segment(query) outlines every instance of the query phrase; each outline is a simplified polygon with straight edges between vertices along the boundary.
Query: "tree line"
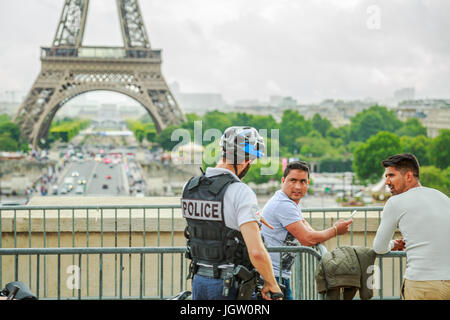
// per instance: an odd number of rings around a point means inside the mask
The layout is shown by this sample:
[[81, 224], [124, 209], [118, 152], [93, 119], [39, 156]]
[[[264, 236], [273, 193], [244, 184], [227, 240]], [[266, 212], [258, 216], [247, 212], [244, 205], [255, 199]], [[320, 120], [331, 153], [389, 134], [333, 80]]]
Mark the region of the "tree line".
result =
[[[405, 121], [398, 119], [394, 111], [382, 106], [375, 105], [358, 113], [350, 119], [350, 124], [335, 128], [328, 119], [316, 114], [311, 119], [307, 119], [297, 111], [289, 109], [284, 111], [279, 122], [271, 115], [257, 115], [241, 112], [209, 111], [202, 116], [192, 113], [186, 115], [188, 121], [178, 126], [169, 126], [158, 135], [149, 115], [145, 116], [138, 121], [128, 121], [128, 126], [134, 133], [139, 141], [147, 140], [156, 144], [169, 152], [180, 142], [171, 140], [173, 130], [180, 128], [187, 129], [194, 138], [194, 121], [202, 121], [202, 129], [216, 128], [222, 132], [229, 126], [252, 126], [259, 130], [266, 129], [269, 135], [271, 129], [279, 129], [279, 158], [298, 158], [305, 161], [319, 163], [319, 172], [335, 172], [354, 171], [362, 184], [379, 182], [384, 171], [380, 161], [391, 155], [398, 153], [407, 152], [415, 154], [422, 168], [421, 175], [424, 184], [431, 186], [439, 185], [439, 189], [448, 194], [450, 193], [450, 130], [441, 130], [436, 138], [428, 138], [426, 129], [417, 118], [411, 118]], [[274, 177], [259, 177], [252, 168], [248, 174], [251, 180], [258, 182], [264, 182], [272, 178], [278, 179], [281, 175], [281, 169]], [[204, 147], [215, 143], [210, 141], [201, 141]], [[265, 149], [270, 152], [270, 146]], [[267, 140], [271, 143], [270, 135]]]
[[[54, 141], [60, 140], [64, 142], [68, 142], [91, 123], [87, 120], [75, 119], [66, 117], [52, 122], [47, 136], [45, 140], [39, 142], [39, 146], [45, 149], [49, 148]], [[19, 126], [15, 123], [12, 120], [8, 115], [2, 114], [0, 117], [0, 151], [8, 151], [10, 152], [21, 151], [25, 153], [29, 151], [29, 143], [21, 134]]]
[[13, 122], [9, 116], [3, 113], [0, 117], [0, 151], [16, 152], [17, 151], [28, 152], [28, 144], [26, 140], [22, 136], [21, 138], [20, 130], [19, 126]]

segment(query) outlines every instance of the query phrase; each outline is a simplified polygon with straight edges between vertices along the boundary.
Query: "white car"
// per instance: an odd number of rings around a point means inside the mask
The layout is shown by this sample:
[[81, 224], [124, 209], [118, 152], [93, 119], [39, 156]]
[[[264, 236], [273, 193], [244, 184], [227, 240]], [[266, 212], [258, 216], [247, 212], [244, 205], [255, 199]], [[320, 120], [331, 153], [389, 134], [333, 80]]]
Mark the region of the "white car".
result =
[[84, 194], [84, 186], [82, 185], [78, 185], [75, 190], [75, 194]]
[[74, 182], [74, 178], [72, 177], [67, 177], [64, 179], [64, 183], [67, 187], [67, 185], [72, 185]]
[[79, 175], [80, 174], [76, 171], [73, 171], [71, 175], [73, 177], [78, 177]]

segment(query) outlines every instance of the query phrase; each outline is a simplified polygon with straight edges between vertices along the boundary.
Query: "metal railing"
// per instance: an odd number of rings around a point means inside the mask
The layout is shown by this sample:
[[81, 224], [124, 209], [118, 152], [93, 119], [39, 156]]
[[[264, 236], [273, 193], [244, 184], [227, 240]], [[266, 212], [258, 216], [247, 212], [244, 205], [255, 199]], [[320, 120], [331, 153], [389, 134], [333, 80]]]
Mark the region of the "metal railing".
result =
[[[0, 288], [9, 281], [23, 279], [44, 298], [116, 298], [120, 299], [129, 298], [162, 299], [175, 294], [188, 285], [186, 279], [188, 265], [183, 256], [185, 243], [183, 233], [185, 222], [181, 217], [180, 204], [170, 205], [124, 205], [70, 206], [0, 206]], [[376, 230], [381, 219], [382, 207], [346, 207], [340, 208], [302, 208], [303, 217], [316, 229], [324, 229], [331, 226], [335, 220], [348, 218], [353, 210], [357, 210], [349, 234], [331, 239], [329, 248], [347, 245], [359, 245], [370, 246], [368, 233]], [[282, 247], [268, 249], [296, 252], [291, 286], [296, 299], [316, 299], [320, 296], [315, 290], [314, 271], [320, 254], [308, 247]], [[380, 274], [380, 289], [376, 290], [379, 298], [399, 298], [402, 278], [405, 266], [404, 253], [389, 253], [377, 257]], [[81, 266], [82, 290], [78, 291], [74, 289], [68, 294], [50, 279], [55, 275], [62, 277], [62, 271], [68, 271], [61, 266]], [[107, 280], [100, 285], [100, 279]]]
[[124, 47], [98, 46], [85, 46], [81, 47], [41, 47], [41, 59], [54, 58], [98, 58], [103, 59], [107, 58], [114, 59], [126, 58], [141, 59], [152, 59], [157, 61], [161, 61], [161, 50], [156, 50], [143, 48], [135, 49], [125, 49]]
[[[3, 232], [12, 233], [13, 241], [7, 247], [36, 247], [32, 234], [41, 234], [39, 247], [62, 246], [68, 246], [103, 247], [105, 232], [113, 233], [115, 241], [113, 246], [117, 246], [118, 234], [128, 233], [129, 247], [133, 242], [134, 246], [161, 245], [161, 232], [170, 232], [170, 243], [165, 244], [173, 246], [174, 240], [174, 232], [183, 230], [184, 226], [177, 225], [176, 221], [181, 218], [181, 208], [179, 204], [173, 205], [114, 205], [62, 206], [0, 206], [0, 248], [4, 246], [2, 242]], [[372, 231], [376, 231], [381, 218], [382, 207], [341, 207], [339, 208], [310, 208], [302, 209], [303, 217], [313, 225], [313, 218], [316, 223], [312, 226], [318, 229], [324, 229], [332, 226], [333, 222], [342, 218], [348, 218], [353, 210], [359, 210], [353, 218], [354, 222], [351, 226], [349, 234], [336, 237], [336, 246], [345, 245], [355, 245], [355, 224], [362, 231], [364, 238], [362, 245], [367, 246], [372, 244], [368, 242], [368, 218], [376, 218], [377, 224], [372, 226]], [[61, 233], [72, 235], [71, 241], [61, 244]], [[49, 232], [57, 236], [57, 241], [51, 243], [47, 242]], [[152, 239], [154, 243], [148, 243], [148, 236], [150, 232], [156, 233], [156, 239]], [[81, 232], [85, 233], [84, 241], [74, 235]], [[22, 232], [22, 243], [18, 242], [17, 234]], [[95, 239], [88, 237], [94, 233], [101, 235]], [[23, 238], [24, 233], [28, 234], [28, 239]], [[348, 239], [342, 243], [342, 238]], [[7, 218], [9, 223], [5, 224]]]
[[[174, 246], [175, 220], [181, 217], [180, 205], [89, 205], [87, 206], [0, 206], [0, 248], [4, 247], [2, 241], [4, 233], [9, 233], [13, 234], [13, 241], [7, 247], [31, 247], [36, 245], [33, 235], [40, 235], [40, 242], [39, 247], [62, 247], [61, 234], [71, 234], [71, 246], [98, 247], [103, 247], [105, 232], [114, 233], [114, 246], [117, 246], [119, 233], [127, 233], [129, 246], [149, 245], [147, 236], [151, 232], [156, 233], [155, 246], [159, 246], [161, 241], [161, 232], [170, 232], [170, 245]], [[49, 233], [57, 236], [57, 240], [51, 243], [47, 242]], [[19, 243], [18, 233], [27, 234], [27, 239], [21, 239], [23, 243]], [[76, 233], [85, 233], [85, 239], [75, 239]], [[97, 239], [89, 238], [92, 233], [97, 233], [101, 236]], [[165, 228], [160, 227], [164, 221]]]
[[[3, 263], [9, 268], [9, 279], [4, 279], [6, 283], [12, 281], [22, 281], [26, 283], [39, 299], [162, 299], [172, 296], [186, 288], [186, 274], [187, 269], [184, 255], [186, 247], [138, 247], [92, 248], [14, 248], [0, 249], [0, 255], [3, 259]], [[179, 255], [177, 284], [175, 282], [175, 265], [172, 258], [167, 269], [165, 255]], [[93, 261], [93, 255], [98, 257], [98, 270], [89, 270], [89, 256]], [[138, 256], [138, 267], [127, 269], [126, 260], [136, 262], [135, 256]], [[45, 258], [48, 265], [47, 270], [42, 270]], [[28, 256], [28, 266], [20, 259]], [[153, 261], [149, 261], [148, 255], [155, 255]], [[0, 272], [4, 272], [5, 266], [3, 265]], [[10, 260], [5, 262], [9, 255]], [[149, 270], [154, 272], [149, 274]]]
[[[363, 230], [364, 238], [364, 246], [372, 245], [368, 241], [368, 236], [369, 228], [368, 222], [369, 218], [376, 218], [377, 224], [372, 227], [375, 232], [381, 220], [381, 215], [383, 210], [383, 206], [377, 206], [375, 207], [346, 207], [324, 208], [302, 208], [302, 212], [304, 219], [308, 220], [311, 225], [313, 221], [313, 216], [317, 219], [320, 215], [322, 220], [321, 224], [316, 225], [318, 229], [324, 229], [330, 227], [333, 221], [341, 219], [347, 219], [354, 210], [358, 210], [356, 214], [353, 218], [354, 222], [350, 227], [349, 236], [349, 242], [345, 245], [354, 245], [355, 241], [354, 237], [355, 233], [355, 226], [357, 223], [359, 228]], [[341, 240], [344, 236], [336, 236], [336, 246], [338, 247], [343, 244]], [[343, 235], [347, 238], [348, 238], [348, 235]]]
[[[0, 257], [5, 265], [0, 265], [0, 273], [4, 273], [5, 266], [8, 268], [5, 283], [12, 281], [24, 281], [40, 299], [167, 299], [186, 289], [190, 289], [187, 279], [189, 261], [184, 257], [186, 247], [138, 247], [130, 248], [126, 247], [108, 248], [12, 248], [0, 249]], [[268, 252], [290, 252], [296, 254], [291, 281], [291, 286], [294, 298], [298, 300], [312, 300], [321, 299], [321, 295], [317, 292], [315, 280], [315, 271], [322, 254], [310, 247], [269, 247]], [[385, 270], [383, 269], [384, 259], [400, 259], [400, 274], [396, 273], [402, 280], [402, 260], [405, 256], [405, 252], [393, 252], [376, 256], [379, 262], [380, 272], [374, 275], [380, 277], [378, 295], [374, 294], [375, 299], [400, 299], [400, 293], [401, 281], [392, 282], [392, 294], [388, 297], [383, 286]], [[96, 255], [98, 270], [89, 270], [89, 256], [93, 260]], [[134, 262], [133, 268], [127, 270], [126, 263], [127, 259]], [[45, 257], [49, 266], [46, 271], [41, 270]], [[174, 256], [178, 256], [175, 263]], [[394, 266], [392, 270], [394, 276]]]

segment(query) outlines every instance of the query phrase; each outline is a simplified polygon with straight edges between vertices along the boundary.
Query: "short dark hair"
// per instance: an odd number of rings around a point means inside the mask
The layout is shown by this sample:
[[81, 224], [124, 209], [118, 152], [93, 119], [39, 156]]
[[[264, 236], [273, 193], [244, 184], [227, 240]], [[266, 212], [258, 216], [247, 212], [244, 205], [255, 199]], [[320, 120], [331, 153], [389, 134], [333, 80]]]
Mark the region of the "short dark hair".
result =
[[396, 168], [397, 170], [402, 171], [403, 174], [408, 171], [412, 171], [414, 176], [419, 179], [419, 174], [420, 168], [419, 163], [417, 159], [413, 154], [407, 153], [402, 153], [404, 154], [399, 154], [391, 156], [388, 158], [382, 161], [382, 165], [386, 168], [391, 166]]
[[283, 174], [284, 178], [286, 178], [291, 170], [299, 170], [306, 171], [308, 174], [308, 179], [309, 177], [309, 166], [307, 162], [301, 161], [292, 161], [294, 162], [290, 162], [286, 167]]

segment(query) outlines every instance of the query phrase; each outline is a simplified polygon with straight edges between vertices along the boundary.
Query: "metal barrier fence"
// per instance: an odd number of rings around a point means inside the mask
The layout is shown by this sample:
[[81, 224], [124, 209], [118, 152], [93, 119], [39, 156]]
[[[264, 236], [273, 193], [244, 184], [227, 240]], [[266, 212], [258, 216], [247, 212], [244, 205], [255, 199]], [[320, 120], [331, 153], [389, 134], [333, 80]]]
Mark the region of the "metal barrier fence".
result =
[[[173, 246], [175, 230], [181, 231], [185, 226], [178, 223], [181, 217], [181, 209], [180, 204], [174, 205], [116, 205], [62, 206], [0, 206], [0, 247], [37, 247], [32, 241], [32, 235], [40, 234], [39, 247], [74, 247], [78, 246], [89, 247], [104, 247], [104, 232], [114, 233], [114, 242], [107, 246], [118, 247], [118, 234], [128, 233], [128, 244], [136, 246], [161, 246], [161, 232], [167, 232], [171, 233], [167, 245]], [[324, 229], [332, 226], [335, 220], [348, 218], [353, 210], [359, 211], [353, 218], [354, 222], [351, 226], [349, 234], [344, 236], [350, 240], [344, 245], [354, 245], [355, 225], [363, 231], [364, 246], [372, 245], [368, 240], [368, 234], [369, 230], [368, 221], [375, 218], [377, 223], [370, 226], [373, 232], [377, 228], [381, 218], [382, 207], [342, 207], [338, 208], [302, 208], [303, 217], [312, 224], [314, 217], [317, 229]], [[13, 241], [5, 246], [2, 240], [4, 232], [12, 233]], [[57, 240], [50, 244], [47, 237], [49, 233], [56, 234]], [[62, 244], [61, 233], [71, 234], [71, 238]], [[19, 243], [18, 238], [18, 232], [27, 234], [28, 238]], [[153, 243], [149, 243], [149, 232], [157, 233]], [[340, 241], [343, 236], [337, 236], [336, 241], [336, 247], [345, 244]], [[81, 232], [85, 233], [84, 240], [74, 235]], [[99, 233], [100, 237], [94, 239], [89, 237], [93, 233]], [[4, 223], [7, 218], [9, 223]]]
[[[24, 281], [40, 299], [167, 299], [190, 287], [186, 279], [189, 261], [184, 257], [186, 247], [127, 247], [105, 248], [6, 248], [0, 249], [0, 256], [8, 271], [3, 267], [1, 272], [6, 272], [5, 283], [12, 281]], [[319, 252], [309, 247], [270, 247], [268, 252], [290, 252], [296, 254], [291, 282], [294, 299], [301, 300], [309, 300], [322, 299], [316, 290], [315, 277], [315, 269], [322, 256]], [[394, 292], [398, 292], [402, 281], [397, 281], [398, 287], [392, 283], [392, 296], [386, 296], [383, 286], [383, 261], [387, 258], [395, 259], [400, 257], [400, 263], [405, 256], [404, 252], [392, 252], [384, 255], [378, 255], [379, 265], [381, 265], [380, 280], [379, 299], [400, 299], [399, 294], [394, 296]], [[93, 261], [95, 255], [98, 262], [98, 270], [88, 270], [89, 256]], [[126, 270], [126, 259], [138, 265], [137, 269]], [[46, 257], [48, 265], [47, 271], [42, 270], [42, 264]]]
[[[173, 205], [118, 205], [62, 206], [0, 206], [0, 288], [6, 283], [19, 278], [38, 289], [42, 297], [69, 297], [76, 298], [78, 293], [84, 298], [92, 297], [92, 282], [100, 284], [97, 274], [97, 267], [104, 278], [107, 267], [109, 276], [113, 275], [109, 282], [98, 288], [102, 293], [99, 297], [138, 298], [162, 298], [176, 294], [178, 290], [186, 287], [187, 264], [183, 257], [185, 241], [182, 235], [186, 222], [181, 217], [180, 204]], [[348, 218], [353, 210], [359, 210], [353, 219], [349, 234], [330, 240], [329, 248], [347, 245], [372, 245], [367, 233], [376, 231], [381, 219], [382, 207], [343, 207], [339, 208], [302, 208], [303, 217], [316, 229], [330, 228], [335, 220]], [[315, 291], [314, 274], [317, 257], [315, 250], [298, 251], [291, 281], [295, 299], [314, 299], [319, 297]], [[405, 266], [403, 253], [391, 253], [377, 257], [381, 282], [377, 297], [384, 298], [400, 298], [399, 290]], [[77, 292], [74, 288], [70, 294], [52, 293], [50, 288], [59, 286], [51, 285], [48, 275], [53, 273], [61, 275], [60, 265], [63, 261], [69, 266], [83, 265], [83, 290]], [[19, 257], [23, 260], [24, 251], [20, 251], [8, 258], [2, 256], [14, 248], [28, 248], [23, 250], [45, 250], [28, 254], [28, 263], [18, 263]], [[149, 276], [156, 283], [151, 288], [146, 284]], [[157, 271], [139, 273], [140, 268], [144, 271], [154, 267]], [[135, 274], [139, 274], [138, 286], [134, 285]], [[285, 252], [298, 249], [282, 247]], [[140, 261], [137, 268], [134, 262], [136, 258]], [[391, 279], [385, 276], [387, 272], [392, 273]], [[36, 274], [32, 269], [37, 267], [40, 273]], [[137, 288], [142, 282], [142, 294]], [[119, 249], [114, 254], [110, 251], [115, 249]], [[44, 251], [50, 248], [57, 251]], [[98, 254], [98, 258], [91, 257]]]
[[[354, 210], [358, 211], [353, 218], [354, 222], [350, 227], [349, 236], [349, 243], [344, 245], [354, 245], [355, 241], [354, 237], [355, 233], [355, 225], [356, 225], [363, 230], [364, 238], [364, 247], [370, 246], [373, 244], [368, 242], [368, 236], [369, 228], [376, 231], [381, 220], [381, 214], [384, 208], [378, 205], [377, 207], [349, 207], [327, 208], [302, 208], [303, 217], [311, 224], [313, 221], [313, 217], [317, 218], [321, 216], [322, 223], [317, 225], [318, 229], [324, 229], [332, 226], [332, 222], [341, 219], [348, 219]], [[336, 236], [336, 246], [338, 247], [342, 244], [341, 240], [343, 236]], [[375, 219], [377, 224], [369, 226], [369, 219]]]
[[[6, 247], [26, 247], [23, 242], [19, 246], [18, 233], [26, 233], [28, 237], [28, 243], [28, 247], [32, 247], [32, 241], [33, 235], [40, 234], [40, 247], [62, 247], [61, 233], [71, 233], [71, 246], [98, 247], [103, 247], [104, 241], [104, 232], [113, 232], [115, 241], [113, 246], [117, 246], [118, 234], [128, 232], [128, 241], [130, 246], [140, 240], [142, 246], [147, 246], [147, 233], [156, 232], [156, 241], [153, 245], [160, 246], [161, 234], [162, 230], [161, 225], [163, 221], [170, 234], [171, 245], [173, 245], [176, 219], [181, 217], [180, 205], [90, 205], [86, 206], [0, 206], [0, 248], [4, 247], [2, 240], [5, 232], [13, 233], [13, 242]], [[56, 244], [47, 242], [49, 233], [57, 234]], [[100, 239], [93, 239], [88, 236], [93, 233], [100, 233]], [[81, 232], [85, 233], [84, 239], [76, 239], [75, 234]], [[6, 226], [4, 220], [8, 220]]]

